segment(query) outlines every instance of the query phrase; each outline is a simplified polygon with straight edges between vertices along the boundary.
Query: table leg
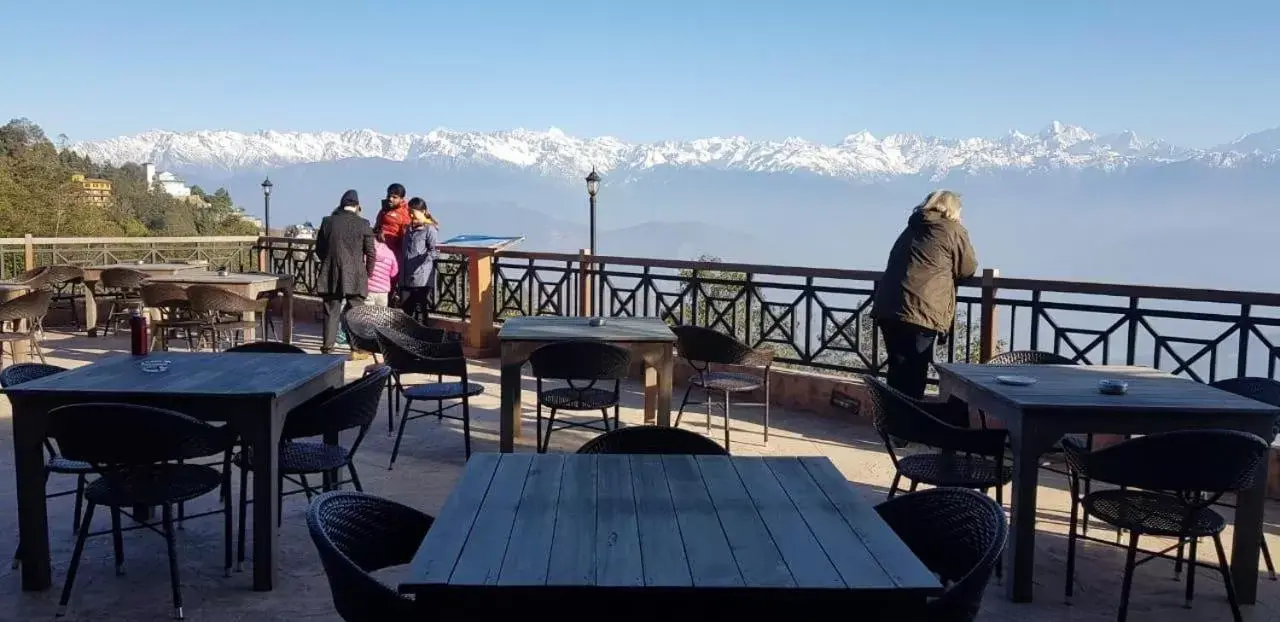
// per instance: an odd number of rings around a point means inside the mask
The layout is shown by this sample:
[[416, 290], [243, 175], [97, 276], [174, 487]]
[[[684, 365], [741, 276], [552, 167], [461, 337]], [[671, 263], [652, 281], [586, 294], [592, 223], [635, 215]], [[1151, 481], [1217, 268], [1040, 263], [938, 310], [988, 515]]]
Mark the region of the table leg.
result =
[[1040, 457], [1051, 447], [1053, 440], [1062, 436], [1045, 437], [1037, 421], [1035, 425], [1016, 420], [1010, 427], [1009, 432], [1013, 455], [1013, 469], [1012, 492], [1010, 496], [1010, 532], [1005, 554], [1005, 584], [1007, 596], [1014, 602], [1032, 602], [1033, 596], [1036, 525], [1036, 502]]
[[644, 386], [643, 421], [645, 425], [652, 425], [656, 424], [657, 416], [657, 402], [660, 392], [658, 378], [659, 374], [658, 369], [651, 361], [645, 361], [643, 382]]
[[279, 483], [278, 478], [278, 449], [284, 414], [273, 405], [255, 422], [255, 432], [251, 438], [253, 458], [253, 589], [257, 591], [271, 591], [275, 586], [277, 570], [277, 536]]
[[657, 372], [657, 382], [656, 425], [669, 427], [672, 423], [671, 414], [674, 366], [674, 345], [666, 344], [663, 348]]
[[14, 403], [13, 430], [13, 442], [15, 461], [14, 469], [16, 481], [19, 536], [21, 555], [22, 586], [24, 590], [43, 590], [49, 588], [52, 581], [47, 509], [45, 494], [46, 477], [44, 472], [45, 462], [42, 443], [45, 427], [36, 419], [43, 418], [45, 412], [41, 410], [35, 418], [31, 415], [40, 409], [28, 409], [24, 403]]
[[97, 337], [98, 307], [93, 291], [96, 285], [96, 282], [85, 281], [83, 285], [84, 297], [84, 313], [83, 315], [87, 336], [92, 337]]
[[514, 440], [520, 434], [522, 406], [521, 372], [523, 365], [523, 361], [510, 360], [504, 355], [500, 372], [501, 400], [499, 452], [510, 453], [514, 451]]
[[294, 326], [294, 294], [292, 286], [284, 290], [282, 341], [287, 344], [292, 343]]
[[1249, 489], [1238, 493], [1234, 522], [1231, 563], [1231, 574], [1240, 604], [1254, 604], [1257, 599], [1258, 565], [1261, 542], [1263, 536], [1264, 510], [1267, 475], [1267, 461], [1260, 462], [1255, 475], [1255, 485]]

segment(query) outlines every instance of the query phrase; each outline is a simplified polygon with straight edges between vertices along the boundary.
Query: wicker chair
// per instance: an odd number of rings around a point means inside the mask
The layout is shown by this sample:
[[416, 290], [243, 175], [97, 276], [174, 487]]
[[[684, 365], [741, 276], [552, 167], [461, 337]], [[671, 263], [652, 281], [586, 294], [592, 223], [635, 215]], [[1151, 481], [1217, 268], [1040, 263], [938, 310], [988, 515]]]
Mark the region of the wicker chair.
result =
[[[768, 350], [755, 350], [732, 337], [708, 328], [693, 326], [674, 326], [673, 330], [677, 338], [676, 347], [680, 355], [695, 369], [695, 374], [689, 381], [677, 413], [675, 425], [679, 425], [685, 406], [691, 404], [689, 399], [693, 387], [701, 387], [706, 395], [707, 418], [706, 422], [707, 434], [711, 432], [712, 393], [723, 394], [724, 428], [724, 448], [730, 450], [730, 394], [751, 392], [764, 388], [764, 401], [758, 404], [739, 403], [739, 406], [750, 405], [763, 406], [763, 438], [766, 445], [769, 437], [769, 416], [770, 370], [774, 354]], [[743, 373], [716, 371], [711, 368], [718, 365], [749, 366], [763, 368], [762, 376]]]
[[48, 286], [50, 275], [50, 266], [42, 266], [28, 270], [2, 282], [6, 284], [23, 285], [32, 289], [36, 289]]
[[[1218, 555], [1220, 571], [1235, 621], [1242, 620], [1221, 538], [1227, 520], [1211, 507], [1225, 494], [1250, 488], [1255, 482], [1255, 473], [1268, 456], [1269, 444], [1255, 435], [1230, 430], [1186, 430], [1141, 436], [1097, 451], [1088, 451], [1074, 439], [1066, 438], [1062, 444], [1072, 476], [1065, 594], [1069, 601], [1073, 592], [1075, 562], [1076, 522], [1081, 507], [1090, 515], [1130, 534], [1117, 620], [1125, 621], [1133, 573], [1137, 565], [1163, 556], [1189, 541], [1191, 550], [1187, 559], [1186, 606], [1190, 607], [1194, 593], [1195, 567], [1208, 565], [1195, 560], [1198, 539], [1212, 537]], [[1136, 561], [1139, 538], [1144, 535], [1177, 539], [1178, 544]], [[1081, 477], [1123, 487], [1081, 494], [1079, 481]]]
[[186, 289], [176, 283], [144, 283], [140, 289], [140, 296], [145, 307], [157, 310], [161, 317], [151, 325], [152, 338], [157, 341], [160, 350], [168, 350], [168, 338], [181, 336], [186, 339], [189, 349], [195, 350], [195, 343], [202, 323], [193, 317]]
[[[620, 405], [620, 382], [630, 373], [631, 355], [629, 350], [608, 343], [587, 341], [573, 341], [547, 344], [532, 352], [528, 358], [536, 383], [537, 401], [536, 418], [536, 446], [539, 453], [546, 453], [553, 430], [576, 427], [594, 429], [606, 432], [617, 430]], [[559, 411], [599, 411], [604, 416], [599, 426], [591, 421], [555, 420]], [[543, 388], [546, 380], [565, 381], [566, 387]], [[543, 407], [549, 409], [545, 434], [543, 434]], [[610, 428], [610, 409], [613, 409], [613, 424]], [[604, 388], [596, 386], [603, 383]]]
[[727, 451], [713, 440], [700, 434], [678, 428], [646, 425], [621, 428], [602, 434], [587, 442], [578, 449], [578, 454], [653, 454], [676, 455], [728, 455]]
[[224, 352], [229, 353], [266, 353], [289, 354], [307, 354], [303, 349], [295, 345], [272, 341], [257, 341], [243, 344], [229, 348]]
[[[273, 310], [277, 309], [277, 304], [284, 292], [280, 289], [272, 289], [260, 293], [255, 299], [264, 302], [264, 309], [261, 315], [261, 319], [264, 339], [272, 339], [276, 334], [275, 324], [272, 315]], [[244, 271], [243, 274], [280, 277], [280, 274], [270, 272], [252, 271]]]
[[[324, 392], [289, 412], [285, 420], [279, 452], [278, 472], [280, 477], [279, 496], [276, 501], [282, 508], [284, 496], [302, 493], [310, 500], [318, 491], [307, 479], [308, 475], [321, 475], [321, 489], [327, 493], [348, 482], [358, 491], [363, 490], [353, 459], [377, 414], [379, 398], [389, 370], [379, 369], [339, 389]], [[245, 558], [245, 534], [248, 500], [248, 474], [252, 471], [253, 459], [251, 448], [246, 447], [234, 459], [241, 470], [237, 570]], [[358, 432], [350, 447], [305, 439], [337, 434], [354, 429]], [[300, 486], [296, 490], [284, 492], [285, 481]], [[340, 480], [339, 471], [346, 468], [351, 480]], [[277, 516], [282, 522], [282, 511]]]
[[[882, 438], [896, 471], [887, 498], [893, 498], [898, 489], [901, 478], [909, 479], [912, 493], [920, 483], [936, 486], [969, 488], [985, 491], [994, 487], [997, 504], [1003, 504], [1003, 486], [1011, 481], [1013, 471], [1005, 462], [1007, 432], [1003, 430], [973, 429], [961, 427], [940, 417], [953, 413], [946, 411], [931, 413], [925, 409], [932, 403], [914, 400], [890, 387], [880, 379], [870, 376], [863, 376], [871, 402], [875, 428]], [[922, 451], [903, 456], [897, 455], [895, 439], [927, 446], [939, 451]], [[946, 403], [936, 403], [938, 409], [947, 408]]]
[[433, 517], [404, 505], [367, 494], [343, 491], [322, 494], [313, 501], [307, 513], [307, 524], [312, 539], [316, 546], [329, 583], [336, 612], [347, 622], [379, 622], [414, 619], [422, 612], [414, 610], [414, 600], [400, 595], [395, 587], [384, 584], [370, 573], [383, 569], [409, 563], [434, 523]]
[[[53, 295], [51, 290], [39, 289], [0, 304], [0, 327], [7, 323], [13, 323], [12, 330], [0, 329], [0, 350], [4, 344], [26, 341], [35, 352], [42, 363], [46, 362], [40, 343], [43, 330], [42, 323], [48, 311]], [[18, 330], [17, 323], [26, 322], [25, 328]], [[11, 358], [13, 354], [11, 346], [10, 351]]]
[[64, 303], [72, 318], [73, 327], [77, 329], [83, 328], [79, 312], [76, 307], [76, 301], [84, 298], [83, 293], [77, 294], [77, 289], [83, 286], [84, 271], [80, 267], [69, 265], [54, 265], [49, 267], [47, 284], [54, 292], [52, 308], [62, 308]]
[[[75, 494], [75, 500], [72, 529], [73, 534], [78, 531], [82, 513], [84, 489], [87, 475], [93, 472], [92, 466], [87, 463], [65, 459], [59, 455], [52, 442], [46, 438], [44, 445], [48, 457], [45, 468], [46, 480], [50, 474], [76, 475], [76, 489], [46, 494], [46, 498], [50, 499]], [[19, 363], [0, 371], [0, 388], [5, 388], [65, 371], [66, 368], [52, 365], [33, 363]], [[15, 553], [12, 566], [16, 569], [19, 565], [21, 558], [21, 543]]]
[[[375, 363], [380, 363], [381, 353], [376, 331], [381, 328], [407, 335], [418, 341], [429, 343], [438, 343], [445, 340], [445, 331], [423, 325], [399, 309], [371, 305], [367, 304], [348, 308], [341, 317], [342, 326], [349, 338], [351, 347], [372, 354]], [[388, 380], [387, 389], [387, 435], [394, 433], [394, 412], [399, 409], [399, 392], [395, 389], [398, 376], [393, 369], [393, 374]]]
[[267, 301], [247, 298], [216, 286], [206, 285], [192, 285], [186, 289], [192, 312], [201, 322], [201, 336], [209, 335], [211, 348], [216, 352], [224, 340], [230, 347], [242, 341], [246, 330], [251, 336], [258, 326], [255, 321], [248, 321], [243, 318], [244, 314], [251, 313], [260, 314], [266, 311]]
[[915, 619], [936, 622], [971, 622], [977, 617], [983, 596], [993, 571], [998, 568], [1008, 532], [1008, 525], [1002, 507], [984, 495], [964, 488], [939, 488], [910, 494], [883, 502], [875, 508], [877, 512], [920, 560], [939, 577], [946, 587], [942, 595], [930, 601], [919, 612], [902, 612], [898, 619]]
[[110, 303], [107, 315], [104, 322], [104, 334], [109, 333], [113, 325], [119, 332], [119, 324], [121, 320], [127, 320], [133, 310], [141, 311], [144, 305], [140, 295], [141, 285], [149, 278], [146, 273], [123, 267], [104, 269], [100, 275], [100, 283], [104, 290], [104, 296]]
[[[183, 606], [176, 551], [173, 505], [197, 498], [221, 488], [230, 474], [229, 463], [236, 435], [225, 427], [217, 427], [176, 412], [155, 408], [123, 404], [89, 404], [62, 406], [47, 413], [50, 435], [67, 458], [89, 463], [100, 477], [85, 486], [86, 508], [59, 603], [59, 616], [63, 615], [69, 601], [86, 540], [91, 535], [112, 534], [117, 574], [123, 570], [122, 508], [159, 505], [162, 509], [161, 529], [147, 523], [129, 529], [147, 528], [160, 532], [166, 539], [175, 618], [183, 618]], [[230, 576], [232, 556], [232, 511], [230, 497], [226, 495], [220, 513], [224, 515], [224, 575]], [[100, 505], [110, 508], [112, 527], [108, 532], [90, 533], [94, 509]], [[210, 466], [179, 463], [185, 459], [209, 457], [223, 455], [225, 469], [221, 472]]]
[[[460, 342], [448, 341], [437, 343], [426, 342], [395, 331], [380, 328], [376, 331], [385, 362], [394, 376], [397, 392], [404, 397], [405, 403], [388, 466], [391, 471], [398, 454], [406, 425], [409, 420], [435, 415], [438, 420], [447, 418], [462, 421], [465, 454], [469, 459], [471, 451], [469, 398], [484, 393], [483, 385], [470, 382], [466, 359]], [[401, 381], [405, 374], [425, 374], [437, 376], [437, 382], [407, 386]], [[413, 410], [414, 401], [436, 401], [435, 410]], [[448, 409], [461, 406], [461, 416], [445, 414]], [[457, 377], [458, 381], [444, 382], [442, 376]], [[454, 401], [446, 406], [445, 401]]]

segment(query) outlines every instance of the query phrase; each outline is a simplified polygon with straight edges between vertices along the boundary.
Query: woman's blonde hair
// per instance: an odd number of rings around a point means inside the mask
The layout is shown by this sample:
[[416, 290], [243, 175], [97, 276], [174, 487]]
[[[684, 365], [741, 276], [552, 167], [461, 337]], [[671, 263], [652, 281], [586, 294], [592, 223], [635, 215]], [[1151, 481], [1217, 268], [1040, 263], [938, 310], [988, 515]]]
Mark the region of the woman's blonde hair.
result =
[[960, 195], [948, 190], [938, 190], [930, 193], [922, 203], [914, 209], [920, 212], [933, 212], [945, 219], [959, 221], [962, 207]]

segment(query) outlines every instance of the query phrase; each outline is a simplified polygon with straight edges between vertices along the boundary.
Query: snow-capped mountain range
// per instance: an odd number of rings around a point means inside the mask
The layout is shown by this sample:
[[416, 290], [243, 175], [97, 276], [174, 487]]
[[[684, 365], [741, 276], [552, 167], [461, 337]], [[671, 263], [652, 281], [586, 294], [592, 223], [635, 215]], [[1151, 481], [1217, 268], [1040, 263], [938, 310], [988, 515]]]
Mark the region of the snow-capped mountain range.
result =
[[1117, 172], [1137, 165], [1195, 161], [1211, 167], [1233, 167], [1248, 163], [1273, 164], [1280, 162], [1280, 128], [1247, 135], [1213, 149], [1182, 148], [1162, 140], [1142, 138], [1131, 132], [1103, 135], [1055, 121], [1034, 135], [1014, 131], [1003, 137], [955, 139], [896, 133], [878, 138], [865, 131], [849, 135], [835, 145], [792, 138], [780, 141], [754, 141], [738, 137], [632, 144], [613, 137], [575, 138], [555, 128], [544, 131], [459, 132], [440, 128], [423, 134], [383, 134], [369, 129], [340, 132], [220, 131], [173, 132], [157, 130], [135, 135], [75, 144], [72, 149], [98, 160], [119, 164], [125, 162], [152, 162], [163, 170], [194, 171], [216, 175], [354, 158], [375, 158], [396, 161], [463, 161], [468, 164], [506, 165], [577, 183], [593, 167], [609, 175], [609, 182], [624, 182], [645, 172], [666, 168], [699, 168], [764, 173], [808, 173], [830, 178], [875, 182], [914, 174], [940, 179], [954, 173], [977, 174], [996, 171], [1086, 169]]

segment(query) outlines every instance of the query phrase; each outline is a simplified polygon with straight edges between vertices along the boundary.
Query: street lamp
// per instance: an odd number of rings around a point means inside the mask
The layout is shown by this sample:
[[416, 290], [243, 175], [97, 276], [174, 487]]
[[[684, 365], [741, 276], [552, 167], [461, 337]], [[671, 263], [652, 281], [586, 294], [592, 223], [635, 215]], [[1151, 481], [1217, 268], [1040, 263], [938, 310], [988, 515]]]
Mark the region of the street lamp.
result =
[[596, 198], [601, 177], [593, 166], [592, 170], [585, 179], [589, 196], [590, 214], [590, 239], [589, 248], [592, 255], [596, 255]]
[[270, 196], [273, 185], [268, 176], [261, 184], [264, 196], [264, 231], [268, 253], [270, 252]]

